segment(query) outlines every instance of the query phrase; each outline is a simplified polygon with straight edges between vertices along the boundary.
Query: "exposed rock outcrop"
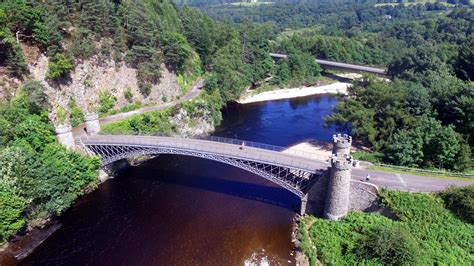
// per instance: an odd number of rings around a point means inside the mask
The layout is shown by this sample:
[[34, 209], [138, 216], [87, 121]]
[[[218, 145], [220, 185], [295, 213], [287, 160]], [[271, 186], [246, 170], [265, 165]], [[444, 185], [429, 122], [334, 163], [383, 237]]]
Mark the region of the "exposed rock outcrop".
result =
[[[121, 108], [133, 102], [139, 102], [143, 104], [157, 103], [161, 103], [165, 100], [169, 100], [176, 99], [182, 92], [177, 80], [177, 76], [162, 65], [162, 76], [159, 84], [153, 85], [149, 97], [144, 97], [140, 91], [137, 78], [137, 71], [123, 63], [117, 64], [114, 60], [98, 55], [86, 60], [77, 63], [68, 78], [58, 82], [46, 80], [46, 75], [48, 68], [48, 58], [45, 54], [41, 54], [36, 61], [29, 64], [29, 68], [32, 78], [38, 80], [46, 87], [50, 102], [54, 108], [50, 118], [54, 120], [56, 117], [55, 111], [59, 105], [66, 110], [68, 109], [68, 103], [71, 98], [75, 99], [77, 104], [83, 109], [84, 113], [88, 112], [91, 106], [97, 106], [99, 103], [99, 95], [101, 91], [107, 90], [117, 99], [113, 108]], [[131, 91], [132, 95], [132, 99], [125, 98], [125, 91]]]

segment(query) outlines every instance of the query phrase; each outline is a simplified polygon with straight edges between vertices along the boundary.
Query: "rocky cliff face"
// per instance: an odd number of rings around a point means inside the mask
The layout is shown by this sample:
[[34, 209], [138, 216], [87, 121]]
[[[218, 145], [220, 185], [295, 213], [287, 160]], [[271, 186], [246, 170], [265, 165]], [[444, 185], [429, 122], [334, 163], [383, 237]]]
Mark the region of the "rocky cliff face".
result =
[[198, 118], [190, 118], [186, 110], [180, 109], [179, 113], [174, 116], [170, 118], [171, 123], [175, 124], [178, 130], [176, 136], [187, 138], [189, 137], [204, 136], [208, 135], [215, 130], [215, 126], [209, 114], [209, 110], [203, 110], [203, 115]]
[[[170, 71], [163, 65], [162, 77], [159, 83], [152, 86], [150, 95], [146, 97], [141, 93], [138, 84], [136, 70], [123, 63], [118, 64], [109, 58], [104, 58], [100, 56], [95, 56], [90, 59], [77, 63], [71, 73], [69, 78], [60, 82], [48, 81], [45, 76], [48, 69], [48, 58], [42, 53], [37, 60], [29, 64], [29, 69], [33, 79], [41, 81], [43, 85], [47, 88], [47, 93], [53, 108], [51, 119], [55, 120], [56, 112], [59, 106], [67, 110], [69, 99], [75, 99], [77, 104], [86, 112], [93, 106], [99, 105], [99, 95], [101, 91], [108, 91], [117, 99], [113, 108], [121, 108], [133, 102], [145, 104], [158, 103], [175, 99], [180, 96], [182, 91], [178, 83], [176, 75]], [[127, 98], [125, 95], [126, 90], [131, 92], [132, 98]]]

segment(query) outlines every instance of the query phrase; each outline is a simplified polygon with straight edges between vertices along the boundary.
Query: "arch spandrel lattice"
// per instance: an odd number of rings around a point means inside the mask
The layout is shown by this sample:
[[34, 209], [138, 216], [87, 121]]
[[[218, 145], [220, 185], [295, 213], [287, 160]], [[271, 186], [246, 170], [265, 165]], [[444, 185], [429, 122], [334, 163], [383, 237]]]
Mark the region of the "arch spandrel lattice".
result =
[[308, 187], [322, 174], [324, 170], [318, 169], [311, 171], [294, 167], [284, 166], [240, 158], [205, 152], [186, 149], [163, 147], [159, 147], [132, 145], [96, 144], [87, 144], [81, 144], [90, 152], [101, 157], [103, 165], [107, 165], [116, 161], [127, 158], [145, 155], [173, 154], [197, 157], [216, 161], [237, 167], [262, 177], [286, 189], [301, 198], [303, 198]]

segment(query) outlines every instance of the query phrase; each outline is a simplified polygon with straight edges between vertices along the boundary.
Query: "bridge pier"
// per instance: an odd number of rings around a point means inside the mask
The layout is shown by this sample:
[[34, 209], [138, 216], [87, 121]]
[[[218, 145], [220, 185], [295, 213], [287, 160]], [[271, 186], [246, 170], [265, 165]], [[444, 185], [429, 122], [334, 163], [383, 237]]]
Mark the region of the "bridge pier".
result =
[[353, 162], [352, 156], [350, 156], [350, 148], [352, 141], [351, 136], [338, 134], [333, 136], [333, 154], [331, 160], [331, 166], [324, 212], [324, 217], [330, 220], [338, 220], [346, 215], [349, 209], [349, 203], [351, 176], [351, 170]]
[[89, 113], [85, 115], [86, 132], [91, 135], [94, 135], [99, 133], [101, 129], [100, 126], [99, 117], [98, 113], [94, 112], [93, 113]]
[[61, 125], [57, 125], [55, 128], [56, 137], [59, 143], [69, 149], [74, 149], [75, 145], [74, 138], [72, 132], [72, 126], [70, 125], [63, 124]]

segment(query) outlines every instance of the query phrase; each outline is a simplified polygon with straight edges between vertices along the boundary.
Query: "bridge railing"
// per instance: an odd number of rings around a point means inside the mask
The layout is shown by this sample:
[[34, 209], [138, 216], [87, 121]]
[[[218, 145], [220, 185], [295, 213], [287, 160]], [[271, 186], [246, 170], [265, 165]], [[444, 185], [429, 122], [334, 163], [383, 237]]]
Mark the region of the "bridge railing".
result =
[[267, 150], [279, 152], [284, 152], [284, 153], [300, 157], [308, 158], [321, 161], [328, 161], [329, 157], [322, 154], [293, 148], [289, 147], [284, 147], [256, 142], [244, 140], [226, 138], [222, 137], [212, 136], [205, 137], [200, 137], [195, 139], [198, 139], [229, 144], [239, 145], [245, 147], [249, 147]]

